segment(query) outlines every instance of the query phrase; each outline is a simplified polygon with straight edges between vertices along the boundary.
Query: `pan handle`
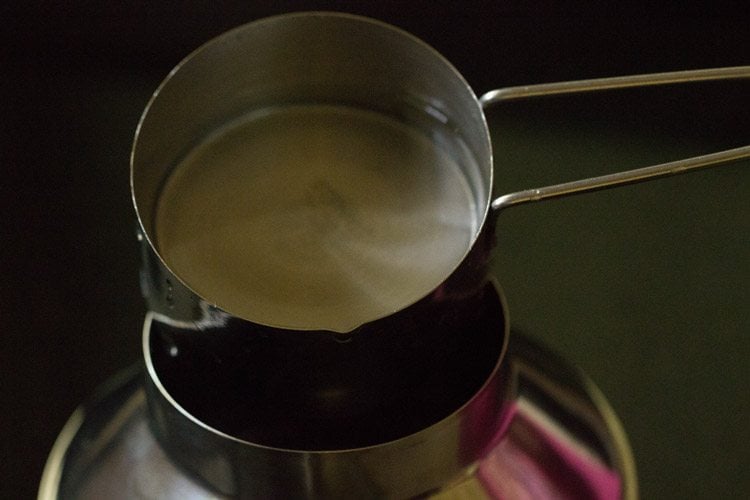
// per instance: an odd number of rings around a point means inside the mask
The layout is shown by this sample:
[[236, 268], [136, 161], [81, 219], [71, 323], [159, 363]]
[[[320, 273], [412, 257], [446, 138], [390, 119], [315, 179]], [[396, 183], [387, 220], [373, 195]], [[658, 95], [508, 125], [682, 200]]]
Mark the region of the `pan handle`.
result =
[[[670, 175], [683, 173], [702, 168], [724, 164], [750, 157], [750, 145], [743, 147], [637, 169], [507, 194], [494, 199], [490, 205], [496, 213], [507, 207], [533, 201], [537, 201], [646, 181]], [[750, 78], [750, 66], [720, 68], [670, 72], [541, 84], [511, 87], [489, 91], [479, 99], [484, 109], [501, 102], [538, 97], [580, 93], [616, 89], [717, 80]]]

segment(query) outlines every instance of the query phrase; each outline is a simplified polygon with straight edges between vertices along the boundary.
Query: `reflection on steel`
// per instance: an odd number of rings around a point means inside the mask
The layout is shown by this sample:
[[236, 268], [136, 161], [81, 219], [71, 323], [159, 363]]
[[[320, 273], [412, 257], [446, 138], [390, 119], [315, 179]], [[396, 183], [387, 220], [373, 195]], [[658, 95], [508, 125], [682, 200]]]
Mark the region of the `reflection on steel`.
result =
[[605, 189], [640, 182], [708, 167], [716, 166], [748, 158], [750, 157], [750, 145], [729, 150], [627, 171], [554, 185], [526, 190], [501, 196], [492, 201], [491, 207], [496, 213], [505, 208], [527, 202], [531, 202]]
[[634, 75], [549, 83], [510, 87], [489, 91], [479, 99], [485, 108], [499, 102], [537, 97], [610, 90], [682, 83], [690, 83], [706, 81], [750, 78], [750, 66], [715, 68]]
[[[750, 78], [750, 66], [741, 66], [636, 75], [551, 83], [511, 87], [490, 91], [483, 95], [479, 100], [484, 108], [507, 101], [608, 90], [682, 83]], [[743, 147], [637, 169], [569, 182], [502, 195], [491, 202], [492, 209], [497, 212], [505, 208], [523, 203], [538, 201], [647, 181], [661, 177], [684, 173], [702, 168], [716, 166], [740, 160], [750, 158], [750, 145]]]
[[[212, 430], [215, 439], [225, 441], [223, 446], [203, 440], [198, 429], [210, 430], [204, 424], [180, 411], [168, 417], [160, 411], [164, 404], [177, 404], [158, 390], [154, 394], [153, 372], [149, 372], [145, 388], [141, 372], [128, 372], [84, 408], [82, 424], [56, 445], [42, 481], [39, 498], [254, 498], [281, 497], [324, 498], [401, 497], [424, 496], [442, 499], [459, 498], [518, 498], [637, 499], [637, 483], [632, 455], [620, 424], [606, 401], [586, 377], [516, 331], [502, 362], [503, 383], [493, 388], [503, 394], [504, 411], [499, 414], [476, 411], [455, 420], [455, 413], [444, 420], [459, 422], [458, 441], [445, 441], [436, 433], [442, 421], [416, 434], [442, 445], [409, 455], [410, 436], [383, 444], [357, 449], [317, 451], [296, 451], [255, 445]], [[439, 487], [418, 480], [430, 477], [432, 472], [462, 461], [461, 436], [476, 435], [477, 427], [494, 431], [484, 439], [479, 456], [442, 478]], [[187, 474], [183, 457], [201, 451], [201, 474]], [[472, 400], [472, 406], [493, 405], [493, 393], [480, 391]], [[176, 432], [165, 437], [162, 418], [182, 418], [166, 427]], [[280, 469], [279, 457], [285, 455], [288, 462]], [[258, 457], [259, 462], [248, 463], [248, 457]], [[390, 456], [389, 449], [399, 453]]]

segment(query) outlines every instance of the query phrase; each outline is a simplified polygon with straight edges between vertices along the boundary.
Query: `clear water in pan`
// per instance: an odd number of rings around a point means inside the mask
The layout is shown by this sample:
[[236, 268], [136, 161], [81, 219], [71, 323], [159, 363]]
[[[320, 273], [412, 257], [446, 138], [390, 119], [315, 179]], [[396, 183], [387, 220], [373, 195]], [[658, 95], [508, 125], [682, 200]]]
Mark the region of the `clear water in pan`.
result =
[[465, 173], [472, 176], [477, 166], [459, 162], [433, 137], [383, 114], [348, 107], [321, 105], [299, 105], [257, 111], [225, 125], [196, 146], [175, 167], [161, 193], [156, 219], [156, 245], [169, 267], [197, 293], [233, 314], [266, 325], [307, 330], [348, 331], [363, 323], [390, 314], [418, 300], [440, 284], [461, 261], [473, 241], [482, 215]]

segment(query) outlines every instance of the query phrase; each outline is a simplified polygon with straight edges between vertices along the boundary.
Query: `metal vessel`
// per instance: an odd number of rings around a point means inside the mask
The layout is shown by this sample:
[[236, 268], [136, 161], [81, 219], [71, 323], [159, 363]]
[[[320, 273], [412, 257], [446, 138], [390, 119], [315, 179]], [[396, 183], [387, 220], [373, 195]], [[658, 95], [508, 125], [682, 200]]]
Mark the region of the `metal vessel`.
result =
[[[447, 382], [457, 379], [459, 395], [443, 408], [410, 412], [405, 403], [390, 406], [404, 419], [415, 418], [417, 430], [378, 409], [366, 413], [369, 419], [363, 425], [348, 415], [311, 423], [312, 415], [300, 416], [309, 423], [308, 436], [297, 437], [301, 449], [271, 445], [286, 440], [287, 434], [274, 435], [280, 424], [266, 419], [262, 411], [228, 415], [233, 405], [202, 406], [193, 400], [214, 393], [218, 400], [236, 390], [234, 377], [206, 377], [205, 362], [194, 359], [208, 348], [203, 344], [197, 353], [178, 341], [149, 313], [143, 327], [145, 367], [135, 367], [106, 383], [92, 400], [76, 411], [64, 428], [51, 453], [40, 487], [39, 498], [451, 498], [637, 498], [637, 483], [633, 457], [617, 417], [591, 380], [521, 333], [508, 331], [501, 292], [495, 283], [488, 284], [482, 296], [472, 299], [471, 309], [482, 312], [480, 319], [467, 321], [461, 333], [473, 335], [476, 341], [448, 354], [459, 362], [426, 366], [439, 376], [411, 378], [406, 396], [415, 401], [438, 399], [441, 392], [457, 392]], [[262, 421], [255, 434], [257, 443], [235, 437], [205, 423], [206, 418], [229, 428], [230, 417], [244, 419], [251, 428], [254, 419]], [[276, 397], [281, 399], [294, 388], [276, 385]], [[366, 442], [384, 432], [391, 434], [386, 442]], [[330, 425], [341, 426], [341, 435], [327, 435]], [[203, 415], [202, 420], [184, 407], [191, 406]], [[390, 426], [383, 431], [378, 424], [383, 420]]]
[[[143, 254], [142, 290], [149, 307], [143, 327], [143, 364], [113, 380], [70, 418], [53, 449], [40, 486], [39, 498], [577, 498], [637, 498], [637, 479], [630, 449], [618, 420], [597, 388], [583, 375], [519, 332], [513, 332], [502, 290], [488, 270], [499, 210], [513, 205], [626, 184], [729, 162], [750, 156], [749, 147], [493, 198], [492, 155], [483, 109], [504, 100], [648, 85], [748, 77], [750, 68], [727, 68], [528, 86], [493, 91], [478, 99], [455, 69], [437, 53], [408, 34], [378, 22], [348, 15], [312, 13], [281, 16], [243, 26], [214, 40], [183, 61], [156, 91], [139, 125], [131, 161], [131, 189], [140, 225], [138, 236]], [[425, 133], [451, 153], [473, 157], [477, 169], [465, 172], [476, 220], [464, 254], [441, 272], [439, 281], [410, 292], [410, 298], [376, 313], [367, 313], [344, 327], [252, 317], [193, 289], [159, 252], [154, 228], [161, 192], [177, 161], [206, 134], [241, 114], [270, 105], [306, 104], [310, 102], [362, 107], [395, 117]]]

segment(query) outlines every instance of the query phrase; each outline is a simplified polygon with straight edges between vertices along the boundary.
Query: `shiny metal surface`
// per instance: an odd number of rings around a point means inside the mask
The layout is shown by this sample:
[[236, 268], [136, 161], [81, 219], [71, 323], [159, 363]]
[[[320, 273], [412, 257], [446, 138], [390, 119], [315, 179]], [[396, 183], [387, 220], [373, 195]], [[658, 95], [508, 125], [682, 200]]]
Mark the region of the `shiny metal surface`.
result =
[[750, 75], [750, 66], [738, 66], [736, 67], [714, 68], [622, 76], [549, 83], [509, 87], [490, 91], [481, 96], [480, 101], [485, 107], [504, 101], [550, 96], [602, 91], [620, 89], [709, 81], [739, 79], [747, 79]]
[[494, 211], [498, 212], [503, 209], [523, 203], [539, 201], [610, 188], [641, 182], [653, 180], [662, 177], [684, 173], [704, 168], [722, 165], [750, 157], [750, 146], [737, 148], [687, 159], [674, 161], [637, 169], [554, 185], [526, 190], [501, 196], [492, 201], [491, 205]]
[[[40, 486], [39, 499], [76, 498], [256, 498], [281, 497], [314, 498], [405, 498], [415, 496], [438, 498], [550, 498], [637, 499], [637, 479], [629, 446], [616, 416], [593, 384], [582, 374], [522, 335], [515, 332], [503, 357], [501, 372], [495, 370], [488, 381], [461, 410], [436, 424], [404, 438], [363, 448], [324, 451], [283, 449], [254, 445], [214, 431], [188, 414], [164, 393], [149, 366], [144, 387], [142, 372], [134, 370], [109, 383], [95, 399], [77, 412], [56, 443]], [[502, 412], [486, 410], [500, 400], [504, 401]], [[473, 444], [466, 449], [467, 436], [473, 436]], [[148, 339], [148, 319], [144, 339]]]
[[[743, 464], [750, 463], [748, 394], [750, 271], [748, 248], [750, 169], [739, 163], [731, 167], [522, 208], [503, 215], [494, 265], [512, 304], [514, 326], [522, 326], [592, 375], [622, 417], [638, 461], [639, 480], [644, 498], [750, 498], [750, 475], [743, 474]], [[26, 4], [23, 18], [45, 20], [27, 33], [37, 41], [6, 61], [1, 85], [9, 92], [10, 161], [2, 186], [9, 192], [4, 259], [4, 392], [8, 415], [4, 445], [8, 455], [24, 458], [4, 461], [2, 498], [31, 498], [36, 491], [44, 461], [66, 418], [97, 384], [137, 357], [144, 305], [132, 282], [139, 265], [132, 251], [133, 223], [123, 166], [139, 115], [154, 88], [187, 50], [240, 21], [285, 10], [277, 2], [265, 9], [245, 2], [241, 13], [229, 6], [213, 17], [195, 9], [149, 11], [145, 24], [143, 13], [113, 8], [91, 20], [81, 5], [79, 15], [46, 16]], [[713, 84], [613, 94], [512, 103], [487, 113], [501, 175], [494, 180], [506, 192], [604, 173], [601, 166], [632, 168], [739, 145], [750, 120], [735, 104], [743, 101], [743, 83], [719, 85], [717, 106], [711, 106]], [[424, 17], [424, 10], [367, 3], [361, 12], [399, 24], [441, 48], [479, 92], [498, 86], [683, 68], [743, 64], [750, 40], [738, 17], [729, 24], [715, 18], [637, 23], [611, 19], [598, 23], [567, 23], [533, 11], [523, 17], [472, 13]], [[28, 269], [34, 268], [43, 280], [28, 280]], [[489, 47], [493, 57], [475, 58]], [[59, 13], [69, 13], [71, 6], [58, 5]], [[713, 124], [702, 136], [701, 123]]]
[[[496, 284], [476, 285], [457, 294], [450, 286], [440, 286], [427, 298], [411, 306], [409, 320], [381, 318], [377, 329], [342, 338], [319, 332], [293, 338], [247, 325], [181, 286], [152, 247], [153, 212], [170, 156], [182, 153], [189, 142], [229, 118], [229, 113], [263, 101], [222, 88], [231, 75], [220, 75], [213, 104], [205, 86], [192, 95], [212, 104], [207, 116], [190, 108], [173, 132], [165, 126], [180, 116], [158, 119], [163, 100], [153, 99], [139, 126], [138, 139], [152, 126], [157, 139], [137, 140], [133, 151], [132, 190], [139, 216], [144, 253], [143, 291], [153, 305], [144, 325], [145, 389], [130, 381], [115, 390], [113, 414], [85, 408], [76, 414], [56, 447], [41, 486], [40, 497], [198, 497], [221, 495], [241, 498], [279, 496], [339, 498], [347, 496], [409, 498], [419, 496], [452, 494], [455, 485], [495, 497], [514, 493], [503, 488], [547, 488], [550, 494], [572, 488], [572, 493], [593, 492], [595, 498], [621, 497], [624, 476], [620, 472], [621, 458], [611, 458], [604, 443], [615, 442], [616, 452], [627, 454], [609, 434], [612, 421], [579, 437], [577, 428], [560, 433], [560, 426], [581, 416], [561, 402], [560, 423], [547, 415], [543, 407], [556, 397], [533, 396], [530, 373], [505, 357], [509, 327], [504, 300]], [[432, 54], [438, 69], [422, 81], [428, 91], [443, 71], [450, 77], [449, 90], [460, 89], [473, 106], [457, 105], [454, 115], [476, 118], [462, 128], [441, 104], [425, 115], [424, 99], [415, 110], [398, 88], [394, 102], [377, 101], [378, 109], [411, 121], [439, 119], [443, 127], [481, 132], [464, 141], [486, 147], [488, 136], [479, 104], [458, 74], [434, 52], [395, 29], [399, 40], [407, 40], [423, 54]], [[304, 80], [290, 102], [333, 99], [340, 104], [342, 94]], [[329, 16], [291, 16], [301, 22], [288, 37], [318, 34]], [[492, 172], [487, 150], [487, 181], [467, 172], [485, 192], [477, 206], [482, 219], [487, 211]], [[365, 97], [360, 88], [343, 90], [347, 105], [361, 105]], [[339, 15], [336, 23], [343, 19], [379, 32], [381, 25]], [[138, 176], [137, 165], [161, 165], [161, 173]], [[558, 477], [543, 464], [551, 457], [566, 477]], [[514, 456], [525, 456], [530, 468], [519, 471]], [[202, 81], [189, 74], [175, 86]], [[183, 66], [156, 92], [159, 98]], [[170, 96], [183, 106], [185, 93]], [[570, 476], [584, 487], [568, 484]], [[436, 135], [451, 144], [451, 136]], [[204, 335], [188, 335], [198, 328]], [[485, 264], [486, 251], [479, 247]], [[275, 105], [279, 96], [269, 95]]]
[[[204, 45], [180, 63], [159, 87], [146, 108], [138, 127], [131, 156], [131, 192], [141, 227], [145, 256], [144, 291], [151, 310], [183, 323], [212, 321], [214, 306], [223, 307], [214, 297], [201, 297], [176, 274], [160, 253], [154, 227], [157, 205], [165, 180], [177, 162], [204, 137], [225, 123], [259, 109], [298, 104], [328, 104], [373, 111], [394, 119], [422, 132], [457, 159], [471, 193], [475, 224], [473, 235], [461, 256], [465, 256], [478, 235], [488, 209], [491, 186], [491, 146], [481, 107], [465, 80], [441, 55], [411, 35], [377, 21], [343, 14], [309, 13], [278, 16], [254, 22], [231, 31]], [[438, 286], [441, 279], [411, 294], [421, 299]], [[447, 277], [463, 260], [458, 257], [443, 273]], [[228, 310], [230, 314], [252, 321], [257, 319]], [[359, 324], [378, 319], [381, 314], [376, 317], [362, 317]], [[288, 200], [290, 212], [299, 200]], [[411, 305], [406, 303], [397, 305], [397, 310]]]
[[457, 477], [483, 456], [505, 420], [508, 373], [503, 362], [508, 336], [504, 300], [493, 283], [480, 296], [452, 304], [423, 305], [424, 318], [415, 330], [381, 331], [367, 337], [359, 334], [343, 343], [327, 336], [258, 335], [243, 328], [221, 328], [205, 335], [219, 337], [208, 343], [147, 317], [144, 327], [144, 350], [148, 375], [146, 385], [152, 429], [158, 440], [180, 467], [224, 495], [244, 497], [388, 497], [409, 498], [442, 488], [448, 478]]
[[[409, 308], [418, 297], [427, 297], [456, 273], [482, 278], [489, 252], [486, 247], [472, 248], [482, 232], [493, 233], [494, 219], [485, 224], [490, 205], [496, 210], [513, 205], [648, 180], [749, 157], [750, 147], [594, 178], [513, 193], [490, 201], [493, 168], [489, 136], [482, 107], [509, 99], [673, 83], [748, 77], [749, 67], [741, 67], [643, 75], [515, 87], [489, 92], [479, 101], [461, 75], [437, 52], [405, 32], [371, 19], [332, 13], [305, 13], [273, 17], [237, 28], [202, 46], [174, 69], [153, 96], [139, 124], [131, 157], [131, 191], [142, 230], [144, 257], [143, 290], [151, 310], [176, 325], [195, 330], [235, 317], [284, 330], [327, 330], [344, 333]], [[172, 268], [160, 252], [153, 225], [161, 190], [174, 165], [208, 134], [229, 121], [255, 110], [276, 106], [314, 103], [343, 105], [379, 112], [422, 130], [456, 157], [471, 157], [471, 161], [460, 162], [474, 199], [475, 229], [462, 259], [450, 260], [432, 285], [417, 284], [406, 296], [411, 297], [375, 311], [367, 311], [341, 325], [298, 322], [285, 324], [283, 316], [272, 320], [230, 307], [220, 298], [203, 296]], [[399, 286], [407, 286], [415, 280], [399, 280]], [[464, 283], [472, 282], [462, 275]]]
[[[659, 73], [552, 83], [513, 87], [489, 91], [481, 97], [480, 101], [485, 108], [507, 101], [617, 89], [719, 80], [744, 79], [750, 78], [750, 66], [731, 67]], [[729, 150], [627, 171], [507, 194], [494, 199], [491, 203], [492, 208], [496, 211], [525, 202], [539, 201], [625, 185], [688, 172], [697, 169], [725, 164], [750, 157], [750, 145]]]

